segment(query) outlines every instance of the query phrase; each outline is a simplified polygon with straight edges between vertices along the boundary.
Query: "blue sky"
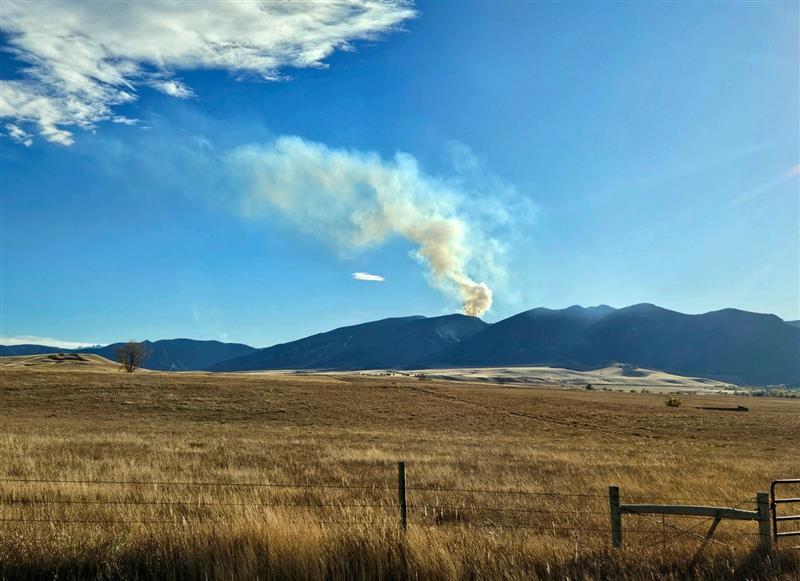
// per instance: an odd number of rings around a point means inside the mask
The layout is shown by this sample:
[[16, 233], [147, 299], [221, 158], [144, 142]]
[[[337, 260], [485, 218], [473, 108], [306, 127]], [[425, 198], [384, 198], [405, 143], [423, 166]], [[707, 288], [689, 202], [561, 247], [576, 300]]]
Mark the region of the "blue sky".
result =
[[[797, 3], [470, 3], [393, 4], [333, 32], [330, 15], [319, 15], [319, 34], [300, 31], [304, 60], [264, 41], [257, 55], [206, 51], [189, 37], [172, 36], [185, 53], [152, 55], [130, 41], [124, 84], [108, 72], [102, 84], [91, 71], [103, 58], [82, 65], [80, 85], [70, 86], [75, 58], [32, 72], [22, 70], [26, 55], [50, 54], [33, 40], [41, 30], [60, 32], [69, 3], [41, 14], [21, 8], [4, 15], [4, 45], [1, 77], [18, 84], [4, 86], [2, 162], [2, 334], [98, 343], [127, 339], [183, 337], [232, 340], [263, 346], [340, 326], [390, 316], [443, 314], [461, 309], [460, 276], [492, 288], [493, 305], [482, 317], [491, 322], [535, 306], [653, 303], [692, 314], [731, 306], [800, 319], [800, 274], [798, 10]], [[426, 255], [429, 231], [417, 232], [417, 217], [456, 228], [450, 248], [458, 256], [436, 271], [437, 249]], [[140, 7], [124, 21], [100, 15], [81, 32], [101, 46], [117, 26], [158, 18]], [[342, 224], [355, 208], [358, 215], [380, 209], [380, 224]], [[399, 174], [409, 179], [406, 190], [379, 191]], [[254, 38], [267, 38], [275, 23], [252, 23]], [[170, 12], [177, 30], [204, 25]], [[412, 207], [412, 219], [394, 215], [397, 197]], [[350, 41], [346, 50], [319, 44], [322, 36]], [[354, 280], [354, 271], [382, 275], [384, 282]], [[321, 185], [332, 171], [352, 185]], [[65, 95], [87, 104], [79, 110], [67, 109]], [[223, 22], [236, 34], [237, 20], [223, 15]]]

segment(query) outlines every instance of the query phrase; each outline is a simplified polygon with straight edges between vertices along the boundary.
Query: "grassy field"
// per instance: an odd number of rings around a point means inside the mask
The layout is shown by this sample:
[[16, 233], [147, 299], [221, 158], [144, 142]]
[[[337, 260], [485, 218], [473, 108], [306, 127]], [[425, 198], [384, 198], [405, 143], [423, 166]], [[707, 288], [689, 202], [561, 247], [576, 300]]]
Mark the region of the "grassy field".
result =
[[[783, 550], [766, 559], [754, 554], [756, 523], [723, 521], [713, 542], [693, 567], [688, 564], [702, 541], [673, 527], [703, 535], [709, 523], [698, 519], [625, 516], [626, 548], [609, 550], [608, 485], [620, 485], [623, 501], [709, 504], [753, 509], [753, 498], [777, 477], [799, 477], [800, 400], [723, 396], [683, 396], [682, 408], [666, 408], [664, 395], [496, 386], [387, 377], [121, 372], [102, 368], [0, 368], [0, 578], [57, 578], [502, 579], [800, 578], [800, 550]], [[410, 527], [404, 534], [398, 526], [397, 461], [406, 461]], [[748, 405], [749, 413], [712, 412], [695, 409], [695, 405]]]

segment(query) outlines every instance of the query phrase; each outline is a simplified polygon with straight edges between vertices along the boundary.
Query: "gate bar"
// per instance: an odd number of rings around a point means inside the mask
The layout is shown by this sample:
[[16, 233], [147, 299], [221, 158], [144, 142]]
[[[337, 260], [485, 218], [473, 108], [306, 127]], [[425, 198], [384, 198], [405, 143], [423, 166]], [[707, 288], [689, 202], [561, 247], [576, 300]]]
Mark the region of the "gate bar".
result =
[[800, 503], [800, 498], [776, 498], [776, 488], [778, 485], [791, 484], [800, 484], [800, 479], [780, 479], [772, 481], [770, 488], [770, 505], [772, 520], [772, 530], [775, 541], [780, 537], [800, 536], [800, 531], [794, 531], [778, 532], [778, 522], [800, 520], [800, 514], [777, 516], [777, 504], [785, 504]]

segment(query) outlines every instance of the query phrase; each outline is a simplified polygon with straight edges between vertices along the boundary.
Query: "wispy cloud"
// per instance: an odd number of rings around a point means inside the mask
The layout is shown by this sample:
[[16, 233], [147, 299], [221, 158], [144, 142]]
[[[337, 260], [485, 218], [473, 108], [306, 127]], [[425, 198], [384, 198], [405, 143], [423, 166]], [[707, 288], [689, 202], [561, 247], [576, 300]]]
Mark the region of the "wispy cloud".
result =
[[415, 16], [415, 10], [404, 0], [334, 0], [323, 2], [264, 2], [257, 0], [205, 0], [200, 8], [193, 2], [150, 0], [146, 2], [75, 2], [67, 0], [34, 1], [4, 0], [1, 25], [12, 55], [24, 64], [17, 78], [0, 81], [0, 116], [7, 119], [6, 129], [10, 138], [29, 146], [31, 138], [26, 125], [35, 126], [39, 134], [51, 142], [67, 145], [74, 143], [72, 127], [88, 129], [103, 121], [130, 122], [127, 118], [114, 112], [116, 107], [136, 100], [138, 87], [145, 86], [177, 98], [192, 98], [195, 92], [175, 76], [175, 71], [203, 69], [227, 70], [238, 78], [283, 79], [285, 68], [324, 67], [324, 59], [337, 49], [350, 50], [354, 41], [375, 38], [398, 27], [405, 20]]
[[6, 126], [7, 133], [10, 138], [16, 142], [22, 144], [27, 147], [31, 146], [33, 142], [32, 136], [20, 127], [12, 123], [8, 123]]
[[385, 280], [384, 276], [362, 272], [356, 272], [351, 276], [356, 280], [362, 281], [379, 282], [384, 282]]
[[32, 344], [69, 349], [77, 349], [87, 347], [95, 346], [97, 343], [92, 343], [76, 341], [67, 341], [49, 337], [21, 335], [19, 336], [0, 337], [0, 345], [5, 345], [9, 346], [14, 345]]
[[730, 201], [729, 206], [734, 207], [747, 203], [766, 194], [775, 188], [800, 176], [800, 164], [797, 164], [788, 170], [761, 183], [737, 196]]

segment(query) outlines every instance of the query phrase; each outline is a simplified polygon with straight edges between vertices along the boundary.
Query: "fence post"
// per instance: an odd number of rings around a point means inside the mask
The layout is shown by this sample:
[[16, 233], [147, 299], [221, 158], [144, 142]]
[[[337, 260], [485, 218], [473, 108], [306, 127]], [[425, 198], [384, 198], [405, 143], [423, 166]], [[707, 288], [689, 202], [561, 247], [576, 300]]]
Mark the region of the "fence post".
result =
[[772, 549], [772, 536], [770, 512], [770, 495], [766, 492], [759, 492], [756, 497], [758, 517], [759, 535], [759, 541], [758, 545], [760, 550], [764, 552], [770, 552]]
[[407, 513], [406, 492], [405, 469], [405, 462], [401, 461], [398, 465], [398, 487], [400, 511], [401, 526], [403, 530], [407, 529]]
[[623, 543], [622, 520], [622, 515], [620, 507], [620, 500], [619, 487], [610, 485], [609, 490], [610, 516], [612, 547], [617, 548], [621, 548]]

